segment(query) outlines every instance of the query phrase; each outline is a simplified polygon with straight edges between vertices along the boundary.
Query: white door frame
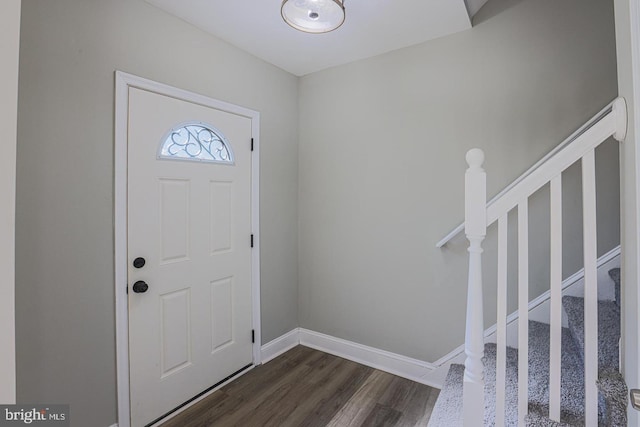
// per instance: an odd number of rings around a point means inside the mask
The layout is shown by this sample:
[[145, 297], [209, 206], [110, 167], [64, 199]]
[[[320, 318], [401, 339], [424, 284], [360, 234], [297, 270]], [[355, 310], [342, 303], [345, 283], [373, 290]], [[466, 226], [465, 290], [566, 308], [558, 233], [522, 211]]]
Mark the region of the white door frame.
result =
[[115, 287], [117, 394], [118, 427], [130, 427], [129, 347], [128, 343], [127, 250], [127, 176], [128, 92], [130, 87], [146, 90], [242, 116], [251, 119], [252, 135], [254, 142], [251, 171], [251, 225], [254, 238], [254, 248], [252, 252], [252, 326], [255, 332], [255, 341], [253, 345], [253, 366], [261, 364], [260, 279], [259, 189], [259, 142], [260, 116], [259, 112], [241, 107], [198, 94], [122, 72], [115, 71], [115, 151], [114, 155], [115, 173], [114, 233], [115, 241]]
[[3, 60], [0, 67], [0, 126], [3, 130], [3, 140], [0, 144], [3, 154], [0, 158], [0, 199], [3, 203], [0, 207], [0, 340], [4, 349], [0, 353], [0, 404], [15, 404], [16, 395], [15, 317], [15, 226], [16, 170], [18, 81], [21, 0], [11, 0], [0, 5], [0, 35], [2, 39], [0, 50]]

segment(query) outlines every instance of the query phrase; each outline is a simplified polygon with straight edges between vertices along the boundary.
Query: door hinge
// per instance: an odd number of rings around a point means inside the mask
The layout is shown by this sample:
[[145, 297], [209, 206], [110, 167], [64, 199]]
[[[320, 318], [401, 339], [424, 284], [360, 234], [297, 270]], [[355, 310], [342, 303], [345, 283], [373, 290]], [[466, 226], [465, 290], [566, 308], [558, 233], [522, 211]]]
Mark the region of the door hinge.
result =
[[250, 243], [251, 248], [255, 247], [254, 246], [254, 236], [255, 235], [251, 234]]
[[254, 138], [251, 138], [251, 151], [254, 151]]
[[252, 330], [252, 334], [251, 332], [252, 338], [252, 343], [255, 343], [255, 330]]

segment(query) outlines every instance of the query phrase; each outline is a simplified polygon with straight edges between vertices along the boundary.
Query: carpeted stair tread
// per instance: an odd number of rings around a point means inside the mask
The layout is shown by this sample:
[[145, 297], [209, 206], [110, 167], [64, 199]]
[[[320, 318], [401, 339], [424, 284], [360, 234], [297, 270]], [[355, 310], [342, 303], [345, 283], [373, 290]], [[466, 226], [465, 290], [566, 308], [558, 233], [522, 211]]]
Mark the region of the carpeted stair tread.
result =
[[535, 413], [529, 413], [525, 420], [526, 426], [535, 427], [571, 427], [573, 425], [560, 422], [555, 422], [544, 416], [539, 415]]
[[[598, 356], [599, 370], [618, 369], [619, 363], [619, 359], [618, 348], [620, 336], [620, 311], [618, 305], [613, 301], [604, 301], [598, 301]], [[572, 336], [582, 355], [584, 350], [584, 299], [579, 297], [565, 296], [563, 299], [563, 305], [567, 314], [567, 319]]]
[[[462, 412], [463, 397], [464, 366], [460, 364], [452, 364], [431, 415], [428, 427], [462, 427], [463, 423]], [[496, 348], [495, 344], [485, 344], [485, 357], [483, 361], [485, 365], [485, 411], [484, 425], [490, 426], [495, 424], [495, 372]], [[507, 346], [507, 388], [512, 392], [507, 392], [505, 406], [509, 408], [517, 408], [517, 393], [511, 390], [517, 390], [517, 350]], [[505, 421], [506, 425], [517, 425], [517, 412], [507, 412]]]
[[614, 427], [627, 425], [627, 412], [628, 390], [623, 377], [621, 373], [614, 369], [599, 371], [599, 377], [597, 382], [598, 388], [605, 402], [605, 409], [604, 425]]
[[[549, 325], [531, 321], [529, 325], [529, 411], [535, 419], [545, 419], [548, 414], [549, 342]], [[583, 425], [584, 401], [584, 377], [581, 359], [574, 342], [570, 338], [568, 329], [563, 328], [561, 390], [562, 410], [561, 419], [565, 424], [542, 424], [546, 425]], [[429, 422], [429, 427], [453, 427], [462, 425], [462, 397], [464, 366], [452, 364]], [[518, 351], [508, 346], [507, 351], [507, 362], [505, 416], [506, 425], [517, 425], [517, 402], [518, 396], [517, 375]], [[495, 392], [496, 344], [485, 344], [485, 425], [495, 425]]]
[[[529, 321], [529, 394], [527, 426], [553, 427], [584, 426], [584, 299], [579, 297], [565, 296], [562, 301], [570, 328], [562, 328], [561, 359], [561, 423], [549, 420], [549, 346], [550, 328], [548, 324]], [[616, 301], [598, 301], [598, 388], [599, 392], [598, 413], [598, 425], [616, 427], [626, 425], [627, 389], [622, 376], [618, 371], [619, 364], [620, 312], [620, 268], [609, 269], [609, 274], [615, 285]], [[463, 383], [464, 365], [454, 364], [450, 369], [430, 419], [429, 427], [453, 427], [462, 426]], [[518, 350], [507, 347], [505, 422], [507, 426], [517, 425], [518, 373]], [[490, 426], [495, 424], [496, 344], [485, 344], [485, 410], [484, 425]]]
[[[506, 384], [505, 403], [505, 425], [517, 425], [517, 409], [518, 403], [517, 392], [518, 386], [517, 382], [518, 374], [518, 350], [511, 347], [507, 347], [506, 352], [506, 371], [505, 380]], [[497, 348], [496, 344], [490, 343], [485, 345], [485, 357], [482, 359], [485, 367], [485, 425], [495, 425], [495, 416], [496, 376]]]
[[[464, 366], [460, 364], [451, 364], [444, 383], [430, 417], [428, 427], [455, 427], [462, 426], [462, 417], [463, 401], [462, 396], [463, 384]], [[485, 406], [485, 415], [488, 410]]]
[[613, 268], [607, 272], [614, 283], [615, 295], [615, 301], [618, 307], [620, 307], [621, 295], [621, 273], [620, 268]]
[[[582, 358], [577, 347], [572, 339], [570, 330], [562, 327], [561, 350], [561, 421], [570, 424], [583, 424], [584, 410], [584, 367]], [[540, 415], [548, 416], [549, 406], [549, 378], [550, 364], [549, 360], [550, 346], [550, 325], [538, 322], [529, 321], [529, 410]]]

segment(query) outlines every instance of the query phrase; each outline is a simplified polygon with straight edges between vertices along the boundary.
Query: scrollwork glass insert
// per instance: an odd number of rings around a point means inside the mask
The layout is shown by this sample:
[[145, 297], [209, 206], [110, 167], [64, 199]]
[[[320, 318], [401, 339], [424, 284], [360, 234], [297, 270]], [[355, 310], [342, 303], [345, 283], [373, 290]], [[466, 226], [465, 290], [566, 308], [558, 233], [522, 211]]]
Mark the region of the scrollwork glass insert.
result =
[[211, 126], [201, 123], [190, 123], [171, 129], [163, 140], [158, 156], [160, 159], [181, 160], [233, 164], [234, 162], [232, 151], [224, 136], [218, 130]]

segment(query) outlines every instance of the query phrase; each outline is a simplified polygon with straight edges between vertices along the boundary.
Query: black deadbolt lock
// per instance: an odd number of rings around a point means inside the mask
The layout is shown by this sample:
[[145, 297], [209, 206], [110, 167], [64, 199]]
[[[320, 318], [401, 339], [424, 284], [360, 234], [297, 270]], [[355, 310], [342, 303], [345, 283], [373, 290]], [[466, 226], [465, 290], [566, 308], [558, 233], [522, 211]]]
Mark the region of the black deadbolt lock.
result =
[[133, 262], [133, 266], [138, 269], [143, 267], [145, 265], [146, 261], [145, 259], [141, 257], [137, 257]]

